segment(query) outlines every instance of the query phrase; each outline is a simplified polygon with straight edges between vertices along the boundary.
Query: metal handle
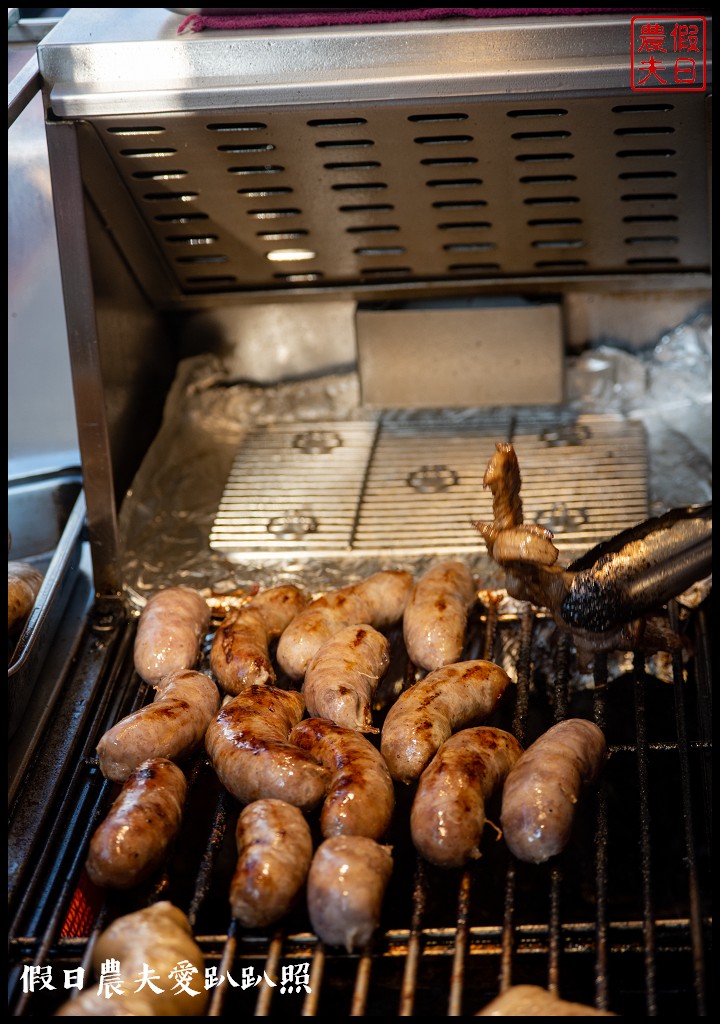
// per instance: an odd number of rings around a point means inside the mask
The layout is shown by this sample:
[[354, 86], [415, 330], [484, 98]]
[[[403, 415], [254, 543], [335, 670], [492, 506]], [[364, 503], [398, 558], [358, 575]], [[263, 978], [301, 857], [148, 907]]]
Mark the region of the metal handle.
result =
[[42, 80], [38, 65], [37, 56], [35, 52], [27, 63], [8, 85], [8, 128], [10, 128], [17, 118], [41, 89]]

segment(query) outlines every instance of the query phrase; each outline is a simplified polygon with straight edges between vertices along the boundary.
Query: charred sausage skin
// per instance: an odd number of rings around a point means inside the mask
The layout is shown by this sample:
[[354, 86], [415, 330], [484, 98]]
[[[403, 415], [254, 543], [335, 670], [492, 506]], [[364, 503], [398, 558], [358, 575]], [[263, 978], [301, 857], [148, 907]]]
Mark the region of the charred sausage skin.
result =
[[260, 593], [246, 605], [228, 612], [215, 634], [210, 653], [210, 665], [214, 675], [225, 692], [236, 695], [249, 685], [275, 682], [276, 674], [270, 658], [269, 644], [278, 638], [293, 619], [308, 604], [309, 596], [293, 585], [281, 585]]
[[285, 800], [306, 812], [318, 806], [324, 798], [330, 774], [307, 752], [288, 742], [290, 732], [303, 716], [305, 705], [302, 695], [296, 691], [286, 691], [274, 686], [256, 684], [249, 687], [225, 705], [211, 722], [206, 733], [206, 750], [221, 782], [230, 793], [244, 804], [266, 798]]
[[169, 673], [177, 670], [194, 668], [198, 660], [201, 642], [209, 626], [210, 620], [210, 609], [201, 594], [192, 588], [184, 586], [176, 586], [159, 591], [149, 599], [139, 618], [134, 647], [134, 657], [136, 672], [147, 682], [155, 687]]
[[403, 615], [403, 635], [409, 658], [416, 667], [430, 671], [457, 662], [462, 654], [469, 612], [475, 600], [476, 592], [472, 575], [467, 566], [457, 561], [445, 561], [430, 568], [415, 585]]
[[163, 678], [158, 685], [155, 700], [124, 718], [103, 735], [98, 744], [97, 751], [100, 769], [105, 777], [116, 782], [124, 782], [135, 768], [150, 757], [164, 757], [178, 762], [200, 747], [207, 727], [220, 706], [220, 695], [216, 684], [205, 674], [191, 670], [178, 670]]
[[329, 945], [342, 946], [350, 953], [365, 946], [379, 925], [385, 891], [393, 869], [393, 862], [390, 848], [379, 844], [371, 838], [360, 836], [337, 836], [326, 839], [315, 852], [308, 875], [307, 892], [308, 909], [313, 929], [320, 939]]
[[236, 828], [238, 858], [230, 889], [230, 903], [234, 917], [248, 928], [263, 927], [275, 923], [290, 910], [306, 880], [313, 853], [313, 844], [309, 825], [298, 808], [282, 800], [264, 799], [249, 804], [241, 811]]
[[303, 691], [309, 715], [329, 719], [337, 725], [367, 733], [379, 732], [372, 722], [372, 699], [390, 661], [390, 643], [384, 636], [368, 624], [358, 624], [342, 629], [322, 645], [308, 666], [303, 685]]
[[94, 883], [102, 887], [121, 889], [131, 888], [148, 878], [164, 861], [170, 846], [180, 830], [188, 784], [183, 773], [170, 759], [152, 758], [145, 761], [132, 772], [106, 817], [92, 837], [86, 864], [88, 875]]
[[604, 734], [593, 722], [576, 718], [557, 723], [530, 745], [508, 776], [503, 789], [501, 824], [505, 840], [511, 851], [518, 859], [532, 863], [541, 863], [561, 852], [570, 838], [576, 807], [584, 785], [597, 779], [608, 756]]
[[277, 657], [279, 665], [290, 678], [296, 680], [303, 679], [310, 662], [321, 646], [341, 629], [355, 624], [366, 623], [379, 630], [401, 620], [412, 586], [412, 575], [405, 571], [388, 570], [376, 573], [364, 580], [328, 593], [311, 602], [293, 621], [284, 632], [278, 644]]
[[459, 731], [444, 743], [421, 776], [411, 811], [411, 834], [415, 846], [424, 858], [439, 867], [450, 868], [462, 867], [471, 860], [481, 857], [480, 844], [486, 821], [485, 803], [499, 787], [522, 753], [522, 748], [514, 736], [504, 730], [480, 726]]
[[455, 731], [482, 721], [492, 713], [510, 683], [510, 679], [503, 669], [489, 661], [475, 660], [455, 664], [434, 671], [402, 693], [387, 714], [381, 736], [381, 750], [393, 778], [408, 783], [419, 777], [439, 748]]
[[337, 835], [360, 835], [379, 840], [389, 827], [395, 805], [394, 785], [383, 757], [367, 738], [355, 730], [341, 727], [321, 718], [310, 718], [299, 723], [290, 734], [290, 741], [310, 753], [331, 772], [327, 795], [323, 804], [320, 821], [322, 833], [325, 838]]

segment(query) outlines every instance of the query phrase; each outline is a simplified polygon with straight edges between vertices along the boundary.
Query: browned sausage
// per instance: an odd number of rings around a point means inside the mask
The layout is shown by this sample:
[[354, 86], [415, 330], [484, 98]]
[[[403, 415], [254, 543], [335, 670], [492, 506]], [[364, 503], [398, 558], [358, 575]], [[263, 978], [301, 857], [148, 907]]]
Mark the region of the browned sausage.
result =
[[554, 565], [559, 555], [559, 551], [552, 542], [553, 533], [537, 524], [529, 523], [500, 531], [495, 537], [491, 556], [499, 563], [518, 561], [548, 566]]
[[516, 985], [511, 987], [484, 1007], [475, 1015], [504, 1016], [551, 1016], [576, 1015], [580, 1016], [599, 1015], [612, 1016], [616, 1014], [579, 1003], [563, 1000], [540, 986], [530, 985]]
[[86, 867], [89, 877], [99, 886], [118, 889], [131, 888], [148, 878], [164, 861], [170, 846], [180, 829], [187, 789], [184, 773], [170, 760], [163, 758], [150, 758], [132, 772], [106, 817], [92, 837]]
[[325, 838], [337, 835], [362, 835], [378, 840], [385, 834], [390, 823], [395, 805], [394, 786], [383, 757], [367, 738], [355, 730], [341, 727], [321, 718], [310, 718], [299, 723], [290, 734], [290, 741], [308, 751], [331, 772], [328, 790], [321, 814], [321, 830]]
[[246, 605], [228, 612], [217, 631], [210, 652], [210, 665], [215, 676], [225, 692], [236, 695], [249, 685], [256, 683], [274, 683], [276, 678], [269, 654], [269, 644], [279, 637], [292, 620], [308, 604], [309, 596], [293, 585], [281, 585], [260, 593]]
[[230, 889], [230, 902], [234, 916], [246, 927], [264, 927], [278, 921], [290, 910], [305, 882], [313, 853], [313, 844], [309, 825], [298, 808], [282, 800], [266, 799], [253, 802], [245, 807], [239, 816], [236, 831], [238, 858]]
[[385, 891], [393, 869], [393, 861], [389, 847], [380, 845], [371, 838], [360, 836], [337, 836], [325, 840], [318, 848], [313, 858], [308, 876], [307, 889], [308, 910], [313, 929], [319, 938], [328, 945], [344, 946], [349, 953], [366, 945], [379, 925]]
[[205, 674], [191, 670], [180, 670], [165, 677], [158, 686], [154, 702], [139, 709], [124, 718], [103, 735], [97, 747], [100, 769], [105, 777], [117, 782], [124, 782], [134, 768], [150, 757], [165, 757], [174, 761], [181, 761], [201, 745], [207, 727], [220, 706], [220, 695], [216, 684]]
[[528, 748], [508, 776], [503, 790], [501, 824], [505, 840], [512, 853], [521, 860], [540, 864], [562, 851], [570, 837], [576, 806], [584, 784], [594, 781], [598, 777], [607, 757], [606, 741], [602, 732], [594, 723], [583, 719], [569, 719], [553, 726]]
[[367, 623], [343, 628], [320, 647], [308, 666], [303, 687], [308, 714], [330, 720], [338, 725], [368, 733], [379, 732], [372, 724], [372, 699], [390, 661], [390, 643], [384, 636]]
[[8, 630], [9, 634], [23, 623], [32, 609], [43, 582], [43, 576], [41, 572], [28, 563], [20, 561], [8, 561]]
[[433, 670], [457, 662], [462, 654], [468, 615], [476, 597], [476, 590], [471, 572], [463, 563], [456, 561], [445, 561], [430, 568], [416, 584], [403, 614], [403, 634], [409, 658], [414, 665], [425, 670]]
[[389, 570], [376, 573], [361, 582], [330, 592], [318, 598], [296, 617], [284, 632], [278, 644], [277, 655], [278, 663], [291, 679], [299, 680], [304, 678], [309, 663], [322, 645], [342, 628], [366, 622], [378, 630], [401, 620], [412, 586], [412, 577], [409, 572]]
[[302, 694], [267, 685], [252, 685], [224, 706], [209, 725], [205, 738], [207, 752], [220, 781], [230, 793], [243, 803], [268, 798], [284, 800], [306, 811], [318, 806], [324, 798], [330, 774], [307, 752], [288, 742], [289, 733], [302, 717], [305, 707]]
[[149, 599], [139, 618], [134, 647], [135, 670], [147, 682], [155, 687], [164, 676], [174, 671], [194, 668], [198, 660], [201, 641], [208, 628], [210, 620], [210, 609], [201, 594], [190, 587], [176, 586], [159, 591]]
[[481, 856], [480, 844], [486, 821], [485, 803], [499, 787], [522, 753], [522, 748], [513, 735], [500, 729], [480, 726], [459, 731], [444, 743], [421, 776], [411, 811], [411, 833], [414, 844], [425, 859], [440, 867], [455, 868]]
[[381, 750], [393, 778], [408, 783], [419, 777], [443, 742], [459, 729], [482, 721], [492, 713], [510, 682], [508, 675], [496, 663], [480, 660], [456, 663], [434, 671], [402, 693], [387, 714], [381, 735]]

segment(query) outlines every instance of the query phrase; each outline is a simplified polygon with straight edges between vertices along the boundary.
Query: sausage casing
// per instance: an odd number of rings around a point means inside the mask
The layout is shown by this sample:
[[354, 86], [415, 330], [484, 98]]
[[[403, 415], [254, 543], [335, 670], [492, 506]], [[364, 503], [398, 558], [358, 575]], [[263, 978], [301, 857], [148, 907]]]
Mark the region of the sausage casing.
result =
[[497, 705], [510, 682], [509, 676], [496, 663], [480, 660], [457, 663], [434, 671], [402, 693], [387, 714], [381, 736], [381, 750], [393, 778], [408, 783], [419, 777], [441, 745], [457, 730], [477, 723], [488, 717]]
[[180, 830], [187, 789], [184, 773], [171, 761], [164, 758], [150, 758], [132, 772], [106, 817], [91, 839], [86, 866], [89, 877], [99, 886], [120, 889], [131, 888], [148, 878], [163, 862], [170, 846]]
[[342, 628], [365, 622], [379, 630], [400, 620], [412, 587], [412, 575], [405, 571], [386, 570], [376, 573], [364, 580], [328, 593], [316, 599], [293, 620], [279, 640], [277, 652], [278, 664], [291, 679], [300, 680], [304, 678], [309, 663], [322, 645]]
[[236, 695], [249, 685], [275, 682], [276, 676], [269, 652], [269, 643], [279, 637], [292, 620], [308, 603], [308, 595], [293, 585], [281, 585], [260, 593], [246, 605], [228, 612], [215, 634], [210, 653], [210, 663], [213, 673], [225, 692]]
[[338, 725], [367, 733], [380, 731], [372, 724], [372, 699], [390, 661], [390, 645], [386, 637], [368, 624], [359, 624], [343, 628], [321, 646], [308, 666], [303, 685], [303, 693], [309, 715], [328, 719]]
[[9, 634], [23, 623], [32, 609], [43, 582], [43, 576], [41, 572], [28, 563], [20, 561], [8, 561], [8, 630]]
[[205, 600], [199, 592], [185, 585], [167, 588], [154, 594], [148, 601], [139, 618], [134, 647], [134, 657], [136, 672], [147, 682], [155, 686], [169, 673], [177, 670], [194, 668], [198, 660], [201, 642], [209, 626], [210, 620], [210, 610]]
[[379, 844], [372, 839], [361, 836], [337, 836], [325, 840], [316, 851], [311, 864], [307, 884], [308, 911], [314, 931], [322, 941], [329, 945], [344, 946], [349, 953], [366, 945], [379, 925], [385, 891], [393, 869], [393, 862], [390, 848]]
[[163, 757], [179, 762], [200, 746], [208, 725], [219, 709], [220, 695], [216, 684], [205, 674], [191, 670], [181, 670], [164, 677], [158, 686], [155, 700], [124, 718], [103, 735], [97, 747], [100, 769], [105, 777], [117, 782], [124, 782], [134, 768], [150, 757]]
[[322, 833], [325, 838], [338, 835], [361, 835], [377, 840], [383, 836], [389, 826], [395, 806], [394, 785], [383, 757], [370, 741], [356, 730], [340, 727], [322, 718], [310, 718], [299, 723], [290, 734], [290, 741], [308, 751], [329, 770], [331, 774], [326, 798], [323, 804], [320, 821]]
[[471, 571], [460, 561], [445, 561], [430, 568], [416, 583], [405, 609], [403, 617], [403, 635], [409, 658], [415, 666], [430, 671], [459, 661], [462, 654], [469, 612], [476, 598], [476, 591]]
[[246, 927], [263, 927], [276, 922], [288, 912], [305, 882], [313, 854], [313, 844], [309, 825], [298, 808], [282, 800], [266, 799], [256, 801], [246, 806], [239, 815], [236, 830], [238, 858], [230, 889], [230, 902], [234, 916]]
[[547, 990], [536, 985], [516, 985], [510, 987], [484, 1007], [475, 1015], [504, 1016], [551, 1016], [574, 1015], [582, 1016], [597, 1015], [605, 1015], [612, 1016], [616, 1014], [579, 1003], [563, 1000]]
[[562, 851], [570, 837], [575, 811], [583, 786], [597, 779], [606, 759], [607, 749], [604, 734], [593, 722], [576, 718], [557, 723], [530, 745], [508, 776], [503, 789], [501, 824], [505, 840], [512, 853], [520, 860], [540, 864]]
[[301, 693], [267, 685], [252, 685], [224, 706], [209, 725], [205, 739], [207, 753], [221, 782], [230, 793], [244, 804], [266, 798], [284, 800], [306, 811], [318, 806], [324, 798], [329, 778], [329, 772], [307, 752], [288, 742], [289, 733], [302, 717], [305, 707]]
[[522, 748], [513, 735], [500, 729], [480, 726], [459, 731], [443, 744], [420, 778], [411, 811], [411, 833], [414, 844], [425, 859], [440, 867], [452, 868], [464, 866], [468, 861], [480, 857], [480, 842], [486, 821], [485, 803], [499, 787], [522, 753]]

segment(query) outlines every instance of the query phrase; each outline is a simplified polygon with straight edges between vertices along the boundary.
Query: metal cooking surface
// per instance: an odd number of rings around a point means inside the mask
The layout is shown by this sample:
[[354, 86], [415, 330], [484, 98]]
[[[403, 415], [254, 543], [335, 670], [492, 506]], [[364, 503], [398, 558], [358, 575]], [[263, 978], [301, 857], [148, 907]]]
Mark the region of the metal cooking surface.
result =
[[[316, 285], [345, 285], [621, 272], [629, 273], [704, 269], [709, 265], [707, 183], [696, 140], [702, 137], [705, 113], [696, 97], [679, 95], [651, 102], [627, 94], [605, 97], [562, 97], [562, 102], [543, 99], [458, 100], [454, 103], [314, 109], [252, 109], [247, 113], [137, 115], [94, 119], [93, 150], [105, 149], [173, 279], [184, 293]], [[133, 214], [113, 214], [113, 232], [134, 263]], [[103, 161], [90, 191], [102, 197], [108, 168]]]
[[[238, 450], [210, 537], [210, 546], [234, 560], [252, 555], [341, 556], [350, 553], [406, 556], [448, 553], [475, 555], [484, 550], [472, 521], [492, 519], [490, 491], [483, 489], [483, 475], [499, 434], [497, 422], [481, 416], [451, 418], [429, 415], [417, 419], [378, 417], [377, 421], [306, 424], [277, 424], [251, 433]], [[512, 437], [522, 467], [524, 516], [553, 530], [562, 555], [580, 554], [592, 545], [647, 517], [646, 447], [642, 424], [588, 416], [566, 425], [519, 423]]]
[[[132, 668], [133, 625], [106, 607], [94, 614], [79, 646], [76, 675], [92, 681], [74, 757], [34, 844], [22, 826], [35, 798], [32, 776], [11, 814], [11, 855], [17, 850], [18, 831], [31, 855], [12, 862], [10, 949], [11, 1006], [14, 1015], [48, 1016], [73, 993], [62, 990], [63, 971], [90, 966], [93, 939], [113, 918], [159, 899], [169, 899], [187, 913], [208, 968], [227, 980], [211, 989], [208, 1016], [451, 1016], [472, 1015], [508, 984], [531, 983], [557, 989], [563, 996], [629, 1016], [708, 1015], [706, 966], [711, 954], [711, 769], [709, 616], [680, 624], [685, 649], [657, 662], [640, 654], [596, 656], [591, 677], [581, 672], [574, 649], [543, 616], [529, 608], [510, 614], [502, 608], [502, 594], [484, 592], [469, 625], [466, 655], [488, 656], [507, 666], [516, 684], [488, 723], [511, 730], [526, 746], [554, 722], [574, 715], [593, 719], [606, 733], [611, 757], [598, 784], [583, 794], [569, 846], [552, 864], [530, 865], [515, 861], [489, 828], [483, 838], [481, 858], [464, 869], [445, 871], [424, 863], [414, 851], [407, 826], [414, 787], [398, 786], [396, 813], [387, 836], [395, 865], [378, 932], [369, 947], [353, 955], [323, 945], [312, 932], [303, 902], [273, 929], [246, 929], [231, 920], [227, 893], [236, 858], [234, 831], [239, 805], [224, 792], [201, 752], [185, 766], [190, 788], [183, 829], [172, 858], [158, 877], [130, 892], [104, 893], [90, 884], [83, 870], [89, 838], [108, 808], [115, 789], [101, 778], [94, 753], [98, 738], [109, 725], [151, 698]], [[56, 988], [22, 992], [22, 968], [28, 965], [44, 966], [52, 972]], [[311, 991], [280, 991], [281, 970], [300, 963], [308, 966]], [[395, 681], [415, 678], [396, 629], [389, 633], [395, 653], [390, 671]], [[51, 735], [38, 754], [38, 778], [55, 756]], [[497, 822], [498, 806], [488, 804], [488, 820]], [[52, 730], [66, 733], [67, 723], [58, 719]], [[276, 985], [254, 984], [265, 973]], [[385, 707], [374, 708], [381, 725]]]

